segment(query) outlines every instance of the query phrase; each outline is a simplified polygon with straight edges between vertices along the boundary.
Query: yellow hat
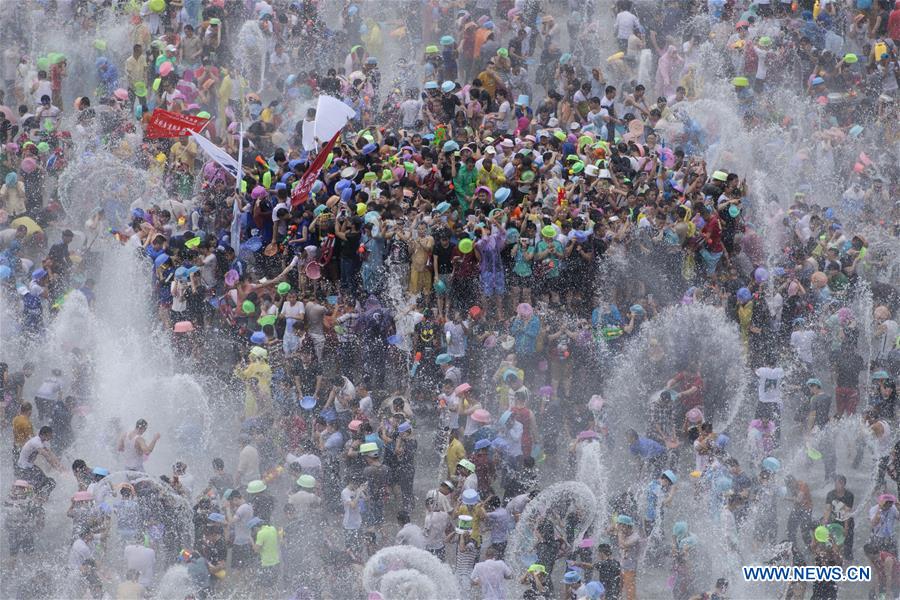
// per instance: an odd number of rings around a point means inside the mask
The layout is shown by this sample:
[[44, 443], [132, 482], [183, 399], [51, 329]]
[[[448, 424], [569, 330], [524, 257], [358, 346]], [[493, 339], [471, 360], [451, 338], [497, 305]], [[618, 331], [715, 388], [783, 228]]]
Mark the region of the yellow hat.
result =
[[358, 216], [363, 216], [365, 215], [367, 211], [367, 207], [365, 203], [357, 203], [356, 208], [356, 212]]

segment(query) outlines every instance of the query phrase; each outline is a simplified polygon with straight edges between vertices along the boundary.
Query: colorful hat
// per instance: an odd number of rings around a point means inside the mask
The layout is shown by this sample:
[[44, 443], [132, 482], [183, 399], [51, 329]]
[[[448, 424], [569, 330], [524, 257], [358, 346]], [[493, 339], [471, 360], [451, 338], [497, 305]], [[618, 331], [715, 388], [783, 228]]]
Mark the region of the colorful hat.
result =
[[377, 443], [373, 442], [367, 442], [360, 445], [359, 450], [360, 453], [366, 455], [377, 455], [379, 451]]
[[476, 467], [472, 462], [467, 459], [463, 459], [458, 462], [458, 467], [462, 467], [470, 472], [475, 472]]
[[480, 500], [480, 496], [477, 490], [471, 489], [465, 489], [461, 495], [461, 499], [462, 503], [469, 506], [477, 504]]
[[296, 480], [296, 484], [300, 487], [308, 489], [314, 489], [316, 486], [316, 481], [313, 476], [308, 474], [303, 474]]
[[266, 490], [267, 486], [264, 481], [260, 480], [254, 480], [249, 482], [246, 489], [247, 493], [255, 494], [260, 493]]
[[747, 77], [742, 76], [738, 76], [733, 78], [731, 82], [733, 86], [742, 88], [749, 86], [749, 81]]
[[464, 238], [459, 241], [458, 246], [459, 251], [464, 254], [468, 254], [472, 252], [474, 245], [473, 241], [468, 238]]

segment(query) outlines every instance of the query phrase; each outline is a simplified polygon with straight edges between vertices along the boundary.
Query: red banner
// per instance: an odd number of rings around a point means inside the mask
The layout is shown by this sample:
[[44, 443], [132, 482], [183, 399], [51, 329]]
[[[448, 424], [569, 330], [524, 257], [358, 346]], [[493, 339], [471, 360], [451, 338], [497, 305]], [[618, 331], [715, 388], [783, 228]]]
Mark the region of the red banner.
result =
[[310, 191], [327, 157], [331, 152], [337, 140], [341, 133], [339, 129], [325, 146], [319, 151], [316, 157], [293, 190], [291, 196], [291, 202], [293, 208], [305, 202], [309, 197]]
[[198, 133], [203, 129], [209, 119], [172, 112], [157, 108], [152, 112], [151, 117], [146, 130], [146, 137], [150, 139], [169, 138], [188, 136], [192, 131]]

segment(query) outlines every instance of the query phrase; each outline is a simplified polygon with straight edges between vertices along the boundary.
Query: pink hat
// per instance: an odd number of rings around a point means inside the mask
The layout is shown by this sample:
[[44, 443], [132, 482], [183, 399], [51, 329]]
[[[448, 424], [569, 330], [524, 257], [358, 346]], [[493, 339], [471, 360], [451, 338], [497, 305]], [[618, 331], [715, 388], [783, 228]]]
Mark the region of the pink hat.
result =
[[520, 303], [517, 307], [516, 311], [518, 316], [521, 318], [527, 318], [533, 315], [533, 309], [531, 305], [527, 303]]
[[79, 491], [74, 494], [72, 498], [73, 501], [91, 501], [95, 498], [92, 493], [88, 491]]
[[598, 411], [602, 409], [604, 405], [605, 401], [600, 394], [593, 394], [588, 403], [588, 408], [593, 411]]
[[360, 428], [362, 424], [362, 420], [355, 419], [350, 421], [348, 425], [348, 429], [351, 431], [359, 431]]
[[191, 321], [178, 321], [174, 326], [174, 333], [185, 333], [189, 332], [194, 331], [194, 327]]
[[476, 409], [469, 417], [474, 421], [480, 423], [490, 423], [492, 419], [490, 412], [484, 409]]
[[14, 480], [14, 487], [27, 488], [33, 488], [32, 484], [25, 480], [18, 479], [20, 480]]
[[594, 540], [591, 538], [585, 538], [579, 542], [579, 548], [590, 548], [594, 545]]
[[124, 101], [128, 100], [128, 91], [122, 88], [117, 88], [113, 93], [114, 97], [119, 100]]
[[788, 286], [787, 291], [789, 297], [797, 296], [800, 292], [800, 284], [796, 281], [791, 281]]
[[699, 408], [695, 407], [686, 412], [686, 417], [689, 422], [695, 424], [703, 422], [703, 414]]
[[542, 396], [551, 397], [553, 394], [553, 387], [549, 385], [544, 385], [546, 386], [542, 386], [539, 390], [539, 394]]
[[458, 395], [465, 393], [471, 390], [472, 386], [468, 383], [463, 383], [454, 388], [454, 393]]
[[227, 286], [233, 286], [239, 280], [239, 274], [236, 270], [232, 269], [225, 273], [224, 280]]
[[599, 434], [597, 432], [590, 430], [586, 430], [577, 434], [577, 440], [579, 441], [586, 440], [595, 439], [599, 438]]
[[261, 185], [257, 185], [252, 189], [251, 194], [251, 198], [255, 200], [266, 196], [267, 192], [265, 188]]
[[880, 504], [888, 501], [896, 503], [898, 499], [894, 495], [887, 493], [881, 494], [878, 498], [878, 503]]

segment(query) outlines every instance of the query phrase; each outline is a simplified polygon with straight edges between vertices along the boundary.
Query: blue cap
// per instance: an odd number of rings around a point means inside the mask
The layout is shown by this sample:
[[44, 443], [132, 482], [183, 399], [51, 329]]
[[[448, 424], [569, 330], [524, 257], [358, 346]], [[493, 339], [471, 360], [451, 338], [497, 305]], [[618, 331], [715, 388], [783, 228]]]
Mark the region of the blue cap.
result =
[[448, 202], [444, 201], [442, 202], [441, 202], [435, 207], [435, 211], [439, 213], [440, 214], [442, 214], [448, 211], [451, 207], [451, 206]]
[[275, 184], [275, 190], [278, 190], [287, 189], [287, 187], [286, 183], [280, 182], [279, 182]]
[[305, 410], [309, 410], [313, 409], [316, 405], [317, 401], [314, 396], [304, 396], [300, 401], [300, 406]]
[[322, 411], [319, 415], [327, 422], [331, 422], [337, 420], [337, 414], [335, 409], [331, 408]]
[[439, 89], [438, 88], [438, 83], [435, 81], [426, 81], [424, 85], [424, 89], [429, 90]]
[[442, 92], [446, 93], [450, 93], [455, 89], [456, 85], [453, 81], [447, 80], [442, 83], [440, 87]]
[[891, 378], [888, 372], [884, 370], [880, 370], [873, 373], [872, 372], [871, 379], [876, 380], [887, 380]]
[[450, 364], [452, 361], [452, 356], [446, 353], [442, 353], [437, 356], [434, 362], [438, 365]]
[[677, 477], [675, 474], [672, 470], [666, 470], [661, 474], [665, 477], [673, 484], [677, 482]]
[[818, 388], [822, 388], [824, 387], [820, 379], [816, 378], [811, 378], [806, 381], [806, 385], [809, 386], [814, 385], [820, 387]]
[[468, 505], [473, 505], [477, 504], [480, 500], [479, 494], [476, 490], [472, 489], [467, 489], [462, 492], [461, 496], [461, 500], [463, 504]]
[[510, 196], [511, 190], [505, 187], [500, 187], [502, 188], [498, 188], [494, 194], [494, 199], [498, 204], [502, 203]]
[[176, 279], [180, 279], [184, 280], [188, 278], [187, 269], [183, 266], [179, 266], [175, 271], [174, 275]]
[[215, 512], [213, 512], [208, 514], [208, 520], [217, 523], [225, 523], [226, 519], [225, 515]]
[[509, 449], [509, 444], [503, 437], [498, 437], [491, 441], [491, 447], [496, 450], [504, 452]]
[[377, 144], [373, 143], [369, 143], [362, 147], [362, 153], [363, 155], [367, 155], [372, 153], [376, 151], [378, 147]]
[[251, 334], [250, 338], [251, 344], [261, 345], [267, 343], [267, 336], [261, 331], [256, 331]]
[[154, 265], [157, 269], [158, 268], [168, 261], [170, 257], [167, 254], [163, 253], [156, 257], [154, 261]]
[[627, 515], [621, 514], [616, 517], [616, 521], [618, 524], [629, 525], [633, 526], [634, 522], [633, 518]]
[[605, 593], [605, 586], [601, 582], [597, 581], [591, 581], [584, 585], [584, 590], [590, 600], [599, 600]]
[[401, 433], [404, 433], [411, 430], [412, 428], [411, 424], [407, 421], [405, 421], [399, 425], [397, 430]]
[[92, 474], [102, 477], [104, 477], [108, 476], [110, 472], [108, 469], [101, 467], [94, 467], [92, 471]]
[[749, 289], [745, 287], [741, 287], [743, 288], [738, 289], [736, 293], [736, 297], [739, 302], [744, 303], [748, 302], [753, 297]]
[[346, 179], [340, 179], [335, 185], [335, 192], [341, 192], [345, 189], [353, 186], [353, 181]]
[[35, 281], [39, 281], [48, 275], [47, 271], [42, 268], [38, 268], [32, 272], [31, 278]]
[[247, 524], [248, 528], [252, 528], [263, 524], [265, 522], [260, 518], [258, 517], [254, 517], [249, 520]]
[[577, 583], [581, 581], [582, 577], [581, 573], [574, 571], [567, 571], [564, 575], [564, 582], [567, 584], [573, 584]]
[[487, 448], [491, 446], [491, 441], [487, 439], [480, 439], [475, 443], [474, 448], [476, 451]]

